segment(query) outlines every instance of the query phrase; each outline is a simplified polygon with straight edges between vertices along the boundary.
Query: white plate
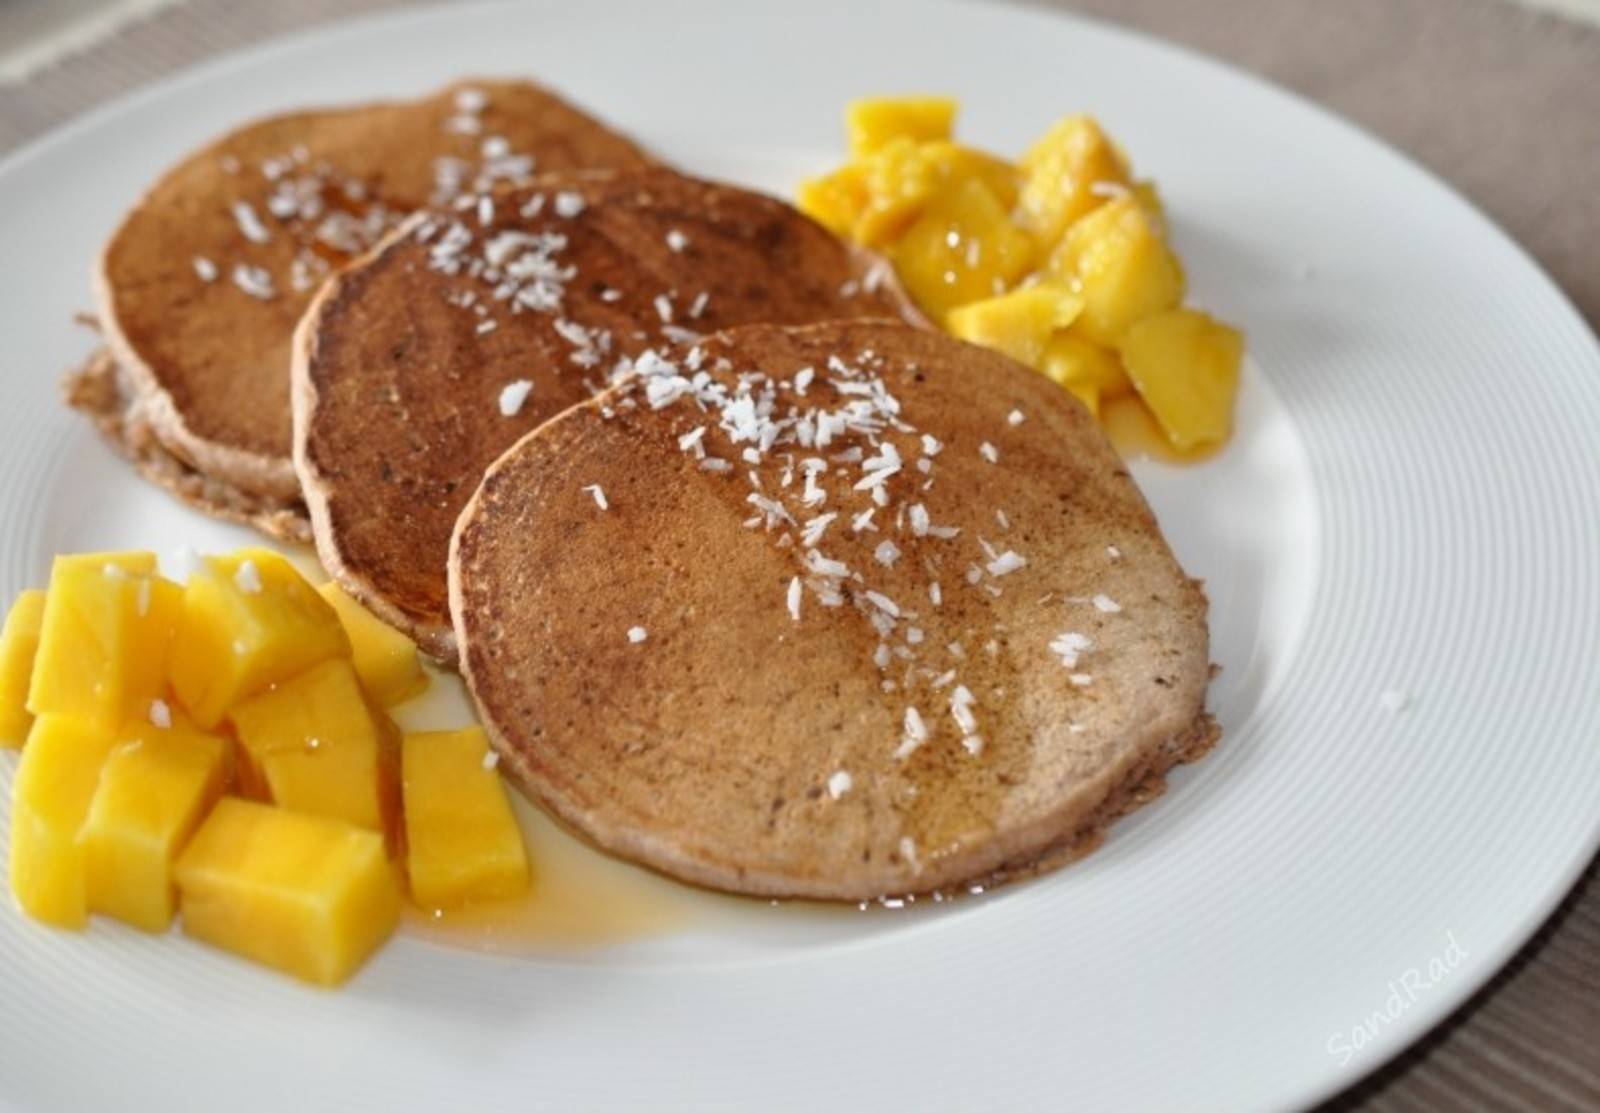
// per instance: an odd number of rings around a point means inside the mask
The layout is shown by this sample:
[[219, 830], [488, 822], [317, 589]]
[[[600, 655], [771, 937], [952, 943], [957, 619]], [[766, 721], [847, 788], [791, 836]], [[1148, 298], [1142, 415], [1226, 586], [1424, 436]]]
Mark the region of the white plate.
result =
[[[0, 911], [0, 1100], [23, 1109], [335, 1108], [1006, 1109], [1281, 1106], [1310, 1102], [1354, 1081], [1450, 1012], [1516, 950], [1567, 889], [1600, 837], [1595, 662], [1600, 656], [1600, 352], [1567, 303], [1511, 242], [1449, 190], [1373, 140], [1302, 102], [1208, 61], [1099, 25], [1010, 9], [924, 2], [765, 4], [636, 3], [451, 7], [348, 26], [211, 64], [98, 113], [0, 166], [0, 247], [6, 350], [0, 447], [0, 590], [43, 582], [52, 552], [99, 546], [227, 546], [244, 535], [201, 520], [131, 477], [56, 399], [56, 377], [91, 344], [68, 316], [86, 305], [89, 260], [125, 205], [170, 161], [219, 130], [274, 108], [420, 91], [464, 73], [530, 74], [549, 81], [686, 167], [788, 193], [797, 178], [839, 158], [841, 105], [865, 91], [940, 89], [961, 96], [965, 137], [1010, 153], [1065, 111], [1094, 110], [1164, 188], [1198, 302], [1248, 326], [1252, 356], [1237, 441], [1214, 464], [1137, 470], [1182, 560], [1210, 582], [1223, 742], [1208, 760], [1174, 775], [1170, 795], [1116, 826], [1103, 850], [1055, 876], [953, 907], [818, 916], [757, 905], [670, 937], [582, 954], [511, 960], [398, 941], [340, 994], [315, 993], [192, 944], [96, 924], [84, 937], [50, 931]], [[1405, 693], [1405, 710], [1385, 710], [1383, 693]]]

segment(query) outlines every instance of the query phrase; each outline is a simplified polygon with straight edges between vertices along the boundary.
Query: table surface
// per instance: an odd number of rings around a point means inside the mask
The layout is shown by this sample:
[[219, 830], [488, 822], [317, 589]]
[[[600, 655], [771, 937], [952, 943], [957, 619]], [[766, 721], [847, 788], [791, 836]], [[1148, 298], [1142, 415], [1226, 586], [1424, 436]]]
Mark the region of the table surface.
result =
[[[1592, 260], [1600, 238], [1600, 0], [1526, 0], [1520, 7], [1500, 0], [1246, 0], [1031, 0], [1040, 6], [1069, 7], [1179, 41], [1258, 72], [1351, 118], [1432, 167], [1499, 221], [1560, 283], [1589, 322], [1600, 331], [1600, 268]], [[1464, 1007], [1412, 1049], [1326, 1105], [1326, 1110], [1600, 1109], [1600, 888], [1593, 863], [1556, 913], [1519, 955]], [[0, 0], [0, 154], [93, 106], [210, 55], [325, 21], [403, 5], [405, 0], [33, 0]]]

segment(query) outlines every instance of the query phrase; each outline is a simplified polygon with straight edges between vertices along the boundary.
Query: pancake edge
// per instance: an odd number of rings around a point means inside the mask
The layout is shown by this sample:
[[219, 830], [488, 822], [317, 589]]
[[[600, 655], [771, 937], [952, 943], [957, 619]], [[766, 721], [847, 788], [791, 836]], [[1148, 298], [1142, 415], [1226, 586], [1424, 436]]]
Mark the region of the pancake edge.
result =
[[108, 347], [100, 346], [82, 364], [66, 373], [60, 386], [67, 405], [85, 415], [112, 449], [131, 464], [140, 476], [192, 508], [212, 518], [249, 526], [278, 541], [306, 547], [312, 544], [311, 524], [300, 499], [284, 500], [264, 496], [231, 485], [224, 479], [201, 471], [171, 450], [144, 416], [144, 397], [126, 392], [127, 379]]
[[290, 343], [290, 398], [292, 425], [292, 465], [309, 518], [311, 541], [327, 574], [378, 618], [409, 635], [421, 650], [442, 666], [456, 668], [458, 657], [453, 625], [441, 626], [420, 621], [399, 608], [347, 562], [330, 519], [330, 484], [308, 452], [308, 432], [319, 401], [312, 375], [323, 308], [341, 292], [349, 274], [355, 273], [398, 241], [411, 234], [428, 213], [424, 209], [405, 218], [366, 253], [349, 262], [319, 287], [296, 326]]

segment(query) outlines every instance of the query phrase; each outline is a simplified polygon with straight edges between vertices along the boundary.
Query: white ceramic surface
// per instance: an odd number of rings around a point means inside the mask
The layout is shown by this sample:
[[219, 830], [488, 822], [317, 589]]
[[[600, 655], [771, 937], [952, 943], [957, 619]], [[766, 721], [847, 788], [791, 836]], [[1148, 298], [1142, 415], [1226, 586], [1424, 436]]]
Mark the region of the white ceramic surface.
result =
[[1600, 709], [1596, 688], [1600, 627], [1600, 352], [1568, 304], [1513, 244], [1454, 194], [1391, 151], [1309, 105], [1219, 65], [1117, 30], [1022, 10], [942, 3], [617, 3], [455, 6], [340, 28], [204, 66], [80, 122], [0, 164], [0, 246], [6, 355], [0, 365], [0, 592], [42, 582], [53, 551], [116, 546], [223, 548], [246, 535], [199, 519], [132, 477], [56, 399], [57, 376], [92, 344], [69, 316], [87, 305], [89, 261], [123, 208], [166, 163], [227, 125], [285, 106], [415, 92], [464, 74], [535, 74], [687, 168], [780, 191], [840, 156], [840, 107], [858, 93], [926, 88], [960, 95], [967, 139], [1013, 153], [1060, 113], [1092, 109], [1163, 186], [1198, 302], [1248, 327], [1252, 356], [1236, 442], [1212, 464], [1136, 469], [1182, 561], [1210, 584], [1223, 740], [1209, 759], [1174, 775], [1169, 795], [1116, 826], [1101, 851], [1055, 876], [949, 907], [820, 916], [756, 906], [661, 939], [581, 954], [503, 960], [400, 940], [339, 994], [314, 993], [195, 945], [97, 924], [84, 936], [52, 932], [0, 908], [0, 1106], [21, 1109], [865, 1109], [1251, 1108], [1302, 1105], [1352, 1082], [1440, 1020], [1500, 966], [1558, 902], [1600, 839]]

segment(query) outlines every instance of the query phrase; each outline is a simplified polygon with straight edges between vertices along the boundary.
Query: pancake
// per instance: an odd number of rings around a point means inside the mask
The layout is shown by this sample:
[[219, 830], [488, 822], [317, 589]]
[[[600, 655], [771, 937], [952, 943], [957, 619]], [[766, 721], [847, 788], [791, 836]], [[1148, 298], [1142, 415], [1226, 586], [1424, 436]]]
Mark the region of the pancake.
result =
[[1218, 732], [1204, 705], [1210, 673], [1205, 594], [1178, 566], [1133, 480], [1086, 409], [1049, 381], [996, 353], [892, 322], [854, 321], [787, 329], [759, 326], [728, 330], [670, 358], [640, 360], [639, 376], [551, 421], [518, 443], [489, 469], [455, 530], [448, 573], [462, 670], [504, 770], [526, 793], [605, 849], [689, 882], [748, 894], [850, 900], [951, 889], [1050, 868], [1092, 847], [1112, 818], [1160, 793], [1169, 767], [1205, 754]]
[[253, 527], [277, 539], [305, 546], [312, 543], [311, 527], [303, 501], [297, 498], [287, 500], [252, 494], [199, 471], [172, 453], [162, 442], [147, 418], [142, 400], [105, 347], [96, 349], [83, 365], [68, 374], [63, 387], [67, 404], [88, 416], [110, 445], [132, 463], [141, 476], [207, 515]]
[[486, 212], [425, 214], [324, 288], [301, 323], [294, 355], [295, 458], [323, 566], [351, 593], [442, 661], [455, 662], [445, 570], [453, 524], [488, 465], [516, 440], [551, 416], [598, 393], [644, 350], [724, 327], [752, 322], [805, 323], [846, 316], [912, 312], [881, 264], [870, 266], [826, 231], [775, 198], [653, 169], [619, 176], [561, 176], [501, 193]]
[[449, 203], [546, 169], [643, 166], [652, 161], [631, 142], [536, 85], [518, 81], [456, 84], [422, 100], [288, 114], [246, 125], [188, 157], [163, 176], [124, 219], [102, 253], [95, 278], [99, 321], [113, 358], [141, 411], [143, 428], [168, 459], [242, 503], [295, 504], [300, 494], [291, 461], [288, 367], [292, 330], [313, 293], [329, 272], [368, 249], [408, 213], [431, 203]]

